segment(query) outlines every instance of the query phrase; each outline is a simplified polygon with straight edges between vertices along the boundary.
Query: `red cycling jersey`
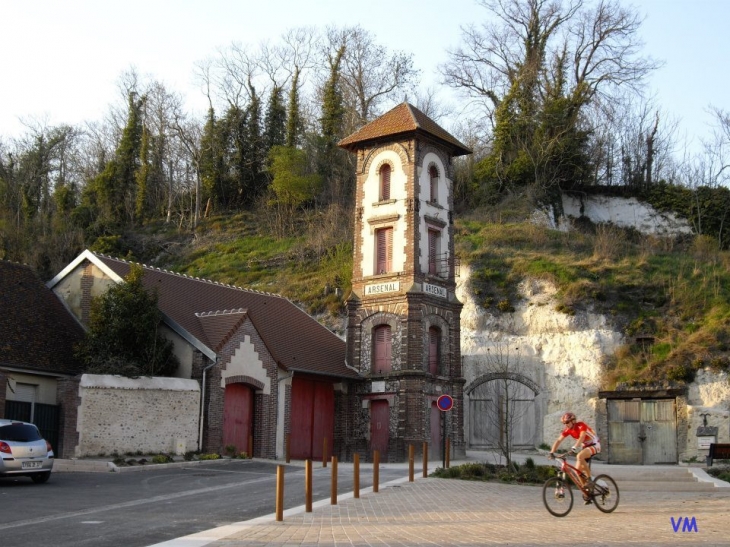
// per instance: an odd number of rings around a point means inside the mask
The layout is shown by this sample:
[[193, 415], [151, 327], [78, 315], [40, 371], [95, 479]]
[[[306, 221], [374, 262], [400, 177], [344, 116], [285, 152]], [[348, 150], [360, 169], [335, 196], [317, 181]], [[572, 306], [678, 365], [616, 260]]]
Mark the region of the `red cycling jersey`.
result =
[[599, 439], [594, 430], [585, 423], [583, 422], [575, 422], [572, 427], [567, 427], [563, 430], [562, 435], [564, 437], [570, 436], [577, 439], [580, 437], [581, 433], [586, 432], [583, 442], [583, 447], [591, 446], [599, 442]]

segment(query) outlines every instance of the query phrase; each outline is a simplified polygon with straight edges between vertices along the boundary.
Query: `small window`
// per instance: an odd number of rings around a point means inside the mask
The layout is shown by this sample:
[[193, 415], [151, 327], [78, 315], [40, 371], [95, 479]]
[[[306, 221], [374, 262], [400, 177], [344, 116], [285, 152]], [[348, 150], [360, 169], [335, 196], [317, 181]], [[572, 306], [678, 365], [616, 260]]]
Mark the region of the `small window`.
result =
[[428, 273], [432, 275], [437, 275], [439, 268], [438, 259], [440, 239], [440, 231], [433, 229], [428, 229]]
[[384, 373], [389, 373], [392, 369], [392, 338], [391, 327], [388, 325], [380, 325], [373, 330], [373, 373], [379, 374]]
[[380, 201], [390, 200], [390, 189], [391, 167], [389, 164], [384, 164], [380, 169], [379, 178], [380, 176]]
[[432, 165], [429, 169], [430, 188], [430, 192], [429, 201], [433, 203], [438, 203], [438, 182], [439, 176], [438, 171], [436, 167]]
[[375, 231], [376, 241], [376, 275], [388, 273], [392, 272], [392, 237], [393, 231], [392, 226], [388, 228], [379, 229]]
[[429, 351], [428, 355], [429, 371], [432, 375], [437, 375], [439, 370], [440, 352], [440, 345], [441, 331], [436, 327], [430, 327], [428, 332], [429, 334]]

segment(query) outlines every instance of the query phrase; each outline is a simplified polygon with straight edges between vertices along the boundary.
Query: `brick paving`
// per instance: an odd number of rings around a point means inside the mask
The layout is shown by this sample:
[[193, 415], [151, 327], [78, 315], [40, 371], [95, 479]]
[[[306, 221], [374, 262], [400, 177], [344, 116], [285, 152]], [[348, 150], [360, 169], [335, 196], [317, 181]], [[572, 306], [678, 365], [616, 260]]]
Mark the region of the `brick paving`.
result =
[[[297, 512], [285, 515], [282, 523], [267, 517], [218, 529], [217, 534], [203, 533], [160, 545], [173, 546], [253, 547], [366, 546], [462, 546], [515, 545], [536, 546], [562, 544], [574, 546], [591, 545], [673, 546], [678, 545], [730, 545], [730, 487], [707, 492], [622, 492], [619, 507], [612, 514], [603, 514], [592, 506], [584, 506], [577, 495], [571, 514], [563, 518], [552, 517], [543, 507], [540, 487], [429, 478], [382, 487], [379, 493], [363, 493], [360, 499], [341, 499], [336, 506], [319, 504], [311, 513]], [[694, 517], [698, 531], [674, 531], [671, 518]]]

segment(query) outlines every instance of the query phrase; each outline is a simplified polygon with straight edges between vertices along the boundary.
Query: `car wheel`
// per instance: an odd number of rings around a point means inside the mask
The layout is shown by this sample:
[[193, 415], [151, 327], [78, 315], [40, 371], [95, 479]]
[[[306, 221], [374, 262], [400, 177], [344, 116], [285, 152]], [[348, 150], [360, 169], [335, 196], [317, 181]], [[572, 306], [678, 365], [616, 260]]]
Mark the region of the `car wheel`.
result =
[[34, 483], [41, 484], [47, 482], [50, 477], [50, 472], [45, 472], [43, 473], [39, 473], [32, 475], [31, 476], [31, 480], [32, 479]]

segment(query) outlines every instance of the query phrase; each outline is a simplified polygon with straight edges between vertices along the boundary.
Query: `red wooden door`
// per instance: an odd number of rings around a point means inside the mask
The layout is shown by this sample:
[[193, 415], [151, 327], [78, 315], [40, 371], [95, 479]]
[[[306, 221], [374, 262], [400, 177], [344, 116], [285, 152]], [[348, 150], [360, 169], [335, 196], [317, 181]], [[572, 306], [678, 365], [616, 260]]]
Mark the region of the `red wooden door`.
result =
[[253, 447], [249, 445], [249, 440], [253, 433], [253, 420], [254, 400], [253, 389], [243, 384], [236, 383], [227, 385], [225, 389], [224, 400], [223, 435], [223, 447], [234, 445], [237, 453], [244, 451], [252, 455]]
[[387, 456], [389, 436], [389, 408], [388, 401], [384, 400], [375, 400], [371, 402], [371, 453], [377, 449], [380, 453], [380, 457], [381, 461], [387, 461]]
[[334, 430], [334, 388], [332, 384], [327, 382], [320, 382], [302, 378], [294, 378], [292, 385], [291, 400], [290, 441], [290, 456], [295, 459], [321, 459], [325, 437], [327, 438], [328, 452], [328, 458], [332, 455]]

